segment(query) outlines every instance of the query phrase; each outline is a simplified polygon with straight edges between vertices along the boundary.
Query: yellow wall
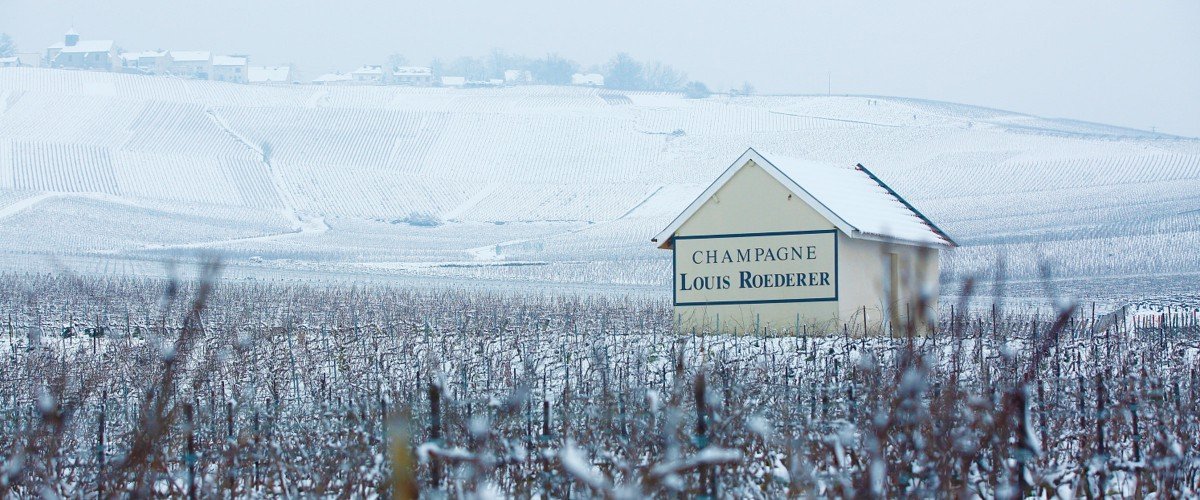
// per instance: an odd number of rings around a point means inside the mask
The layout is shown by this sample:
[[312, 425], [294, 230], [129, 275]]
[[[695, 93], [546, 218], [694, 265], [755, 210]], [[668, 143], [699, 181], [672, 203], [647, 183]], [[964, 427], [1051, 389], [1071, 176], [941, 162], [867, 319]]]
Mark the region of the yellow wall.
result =
[[[896, 253], [900, 268], [901, 282], [908, 285], [901, 290], [898, 311], [904, 313], [905, 297], [915, 297], [912, 293], [925, 286], [936, 299], [938, 278], [937, 250], [905, 245], [891, 245], [875, 241], [851, 238], [838, 231], [838, 301], [762, 304], [736, 304], [675, 306], [677, 327], [682, 331], [705, 331], [718, 327], [725, 332], [753, 332], [756, 327], [788, 332], [795, 330], [797, 324], [810, 333], [840, 330], [845, 322], [858, 332], [862, 330], [862, 311], [866, 307], [869, 331], [876, 333], [887, 316], [888, 294], [885, 290], [890, 272], [890, 253]], [[680, 236], [821, 230], [835, 229], [834, 225], [753, 162], [749, 162], [693, 214], [674, 234]], [[678, 276], [673, 276], [673, 287], [677, 285]], [[802, 185], [804, 179], [794, 179]]]
[[[832, 224], [755, 163], [751, 162], [733, 175], [731, 179], [708, 200], [675, 232], [677, 236], [835, 229]], [[812, 302], [804, 303], [753, 304], [690, 306], [675, 307], [679, 327], [684, 331], [713, 329], [719, 318], [721, 331], [752, 332], [757, 324], [764, 327], [793, 329], [799, 314], [802, 325], [816, 323], [835, 324], [838, 312], [838, 302]]]
[[[919, 295], [923, 287], [934, 302], [930, 304], [935, 312], [939, 287], [939, 253], [936, 249], [849, 237], [839, 232], [839, 274], [841, 281], [839, 308], [839, 318], [860, 333], [863, 328], [862, 314], [866, 313], [868, 332], [877, 333], [883, 323], [897, 320], [906, 321], [908, 312], [916, 314]], [[891, 253], [897, 254], [899, 285], [895, 291], [891, 290]], [[890, 312], [894, 304], [897, 317], [893, 318]], [[896, 298], [893, 305], [893, 294]]]

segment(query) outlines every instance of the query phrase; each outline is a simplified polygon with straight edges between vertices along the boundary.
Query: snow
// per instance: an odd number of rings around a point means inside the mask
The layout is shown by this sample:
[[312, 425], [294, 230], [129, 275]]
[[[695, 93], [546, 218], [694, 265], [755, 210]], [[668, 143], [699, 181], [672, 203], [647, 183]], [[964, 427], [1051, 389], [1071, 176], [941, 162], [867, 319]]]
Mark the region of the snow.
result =
[[946, 245], [951, 243], [936, 232], [921, 218], [864, 172], [851, 165], [836, 165], [763, 153], [767, 160], [833, 212], [863, 233], [919, 243]]
[[215, 66], [245, 66], [247, 63], [247, 57], [231, 56], [213, 56], [212, 63]]
[[460, 87], [466, 85], [466, 78], [457, 76], [444, 76], [440, 78], [443, 86], [454, 87]]
[[419, 67], [403, 66], [395, 68], [394, 73], [396, 75], [432, 75], [432, 69], [427, 67]]
[[374, 76], [378, 75], [382, 75], [383, 71], [381, 67], [376, 65], [377, 66], [363, 66], [350, 73], [354, 75]]
[[581, 74], [577, 73], [572, 75], [571, 80], [572, 85], [591, 86], [604, 86], [604, 76], [596, 73]]
[[266, 67], [252, 66], [247, 68], [247, 81], [251, 83], [289, 83], [291, 70], [288, 66], [272, 67]]
[[[760, 96], [687, 99], [678, 94], [532, 85], [469, 89], [394, 86], [244, 85], [136, 75], [29, 68], [0, 68], [0, 209], [41, 193], [99, 194], [155, 208], [144, 212], [106, 200], [56, 197], [13, 212], [0, 222], [5, 252], [46, 252], [69, 262], [106, 259], [86, 268], [144, 267], [148, 259], [189, 248], [219, 249], [233, 261], [259, 256], [266, 272], [345, 272], [621, 286], [669, 290], [669, 254], [645, 245], [728, 167], [732, 158], [751, 146], [863, 233], [926, 235], [929, 231], [853, 166], [860, 162], [951, 235], [962, 246], [943, 254], [941, 268], [948, 279], [991, 274], [1001, 254], [1013, 279], [1038, 279], [1040, 261], [1049, 260], [1055, 273], [1081, 279], [1119, 275], [1118, 285], [1155, 272], [1200, 273], [1200, 141], [953, 104], [897, 98], [838, 96]], [[329, 229], [271, 238], [320, 219]], [[421, 228], [402, 222], [415, 214], [443, 224]], [[352, 75], [325, 75], [322, 84], [350, 80]], [[132, 233], [122, 223], [149, 234], [133, 233], [134, 245], [118, 242]], [[0, 265], [18, 265], [31, 259], [0, 257]], [[165, 249], [149, 257], [142, 245], [160, 245]], [[264, 162], [263, 143], [270, 144], [270, 162]], [[65, 227], [52, 235], [35, 228]], [[1195, 281], [1174, 280], [1182, 290]], [[436, 265], [476, 262], [487, 266]]]
[[313, 80], [313, 83], [331, 83], [338, 82], [353, 81], [353, 77], [352, 75], [336, 73], [326, 73]]
[[207, 51], [170, 51], [170, 55], [175, 62], [206, 62], [212, 59], [211, 53]]

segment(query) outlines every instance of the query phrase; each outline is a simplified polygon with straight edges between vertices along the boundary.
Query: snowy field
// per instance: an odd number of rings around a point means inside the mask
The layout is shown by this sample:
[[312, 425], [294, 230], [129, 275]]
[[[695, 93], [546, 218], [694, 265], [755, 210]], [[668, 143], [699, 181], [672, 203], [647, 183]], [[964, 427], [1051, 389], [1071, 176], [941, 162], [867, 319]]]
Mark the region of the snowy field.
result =
[[1002, 259], [1008, 281], [1042, 283], [1044, 269], [1079, 296], [1146, 296], [1197, 287], [1200, 268], [1200, 140], [941, 102], [865, 96], [763, 96], [686, 99], [680, 95], [565, 87], [526, 86], [486, 89], [288, 86], [268, 87], [106, 73], [5, 67], [0, 70], [0, 270], [21, 271], [69, 270], [84, 274], [166, 274], [164, 261], [192, 262], [203, 253], [220, 253], [236, 276], [270, 279], [456, 280], [463, 283], [519, 284], [532, 289], [593, 286], [603, 290], [666, 290], [670, 256], [648, 241], [746, 148], [827, 162], [867, 165], [964, 245], [943, 259], [943, 282], [954, 285], [968, 275], [989, 279]]

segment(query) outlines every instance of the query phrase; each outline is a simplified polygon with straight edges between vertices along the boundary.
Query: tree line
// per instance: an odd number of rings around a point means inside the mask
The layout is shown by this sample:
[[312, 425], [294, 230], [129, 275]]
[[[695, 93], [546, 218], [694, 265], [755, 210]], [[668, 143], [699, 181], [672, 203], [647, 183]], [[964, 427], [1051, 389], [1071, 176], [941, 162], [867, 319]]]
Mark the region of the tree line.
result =
[[[509, 53], [498, 49], [485, 56], [478, 57], [464, 56], [448, 60], [439, 58], [432, 60], [429, 65], [436, 78], [445, 75], [462, 76], [469, 80], [484, 81], [491, 79], [502, 79], [506, 70], [528, 71], [533, 83], [553, 85], [569, 85], [575, 73], [597, 73], [604, 76], [606, 87], [621, 90], [636, 90], [686, 92], [689, 96], [702, 97], [710, 94], [707, 85], [697, 80], [690, 80], [687, 73], [661, 61], [641, 61], [624, 52], [617, 53], [604, 64], [584, 66], [578, 62], [555, 53], [549, 53], [541, 57], [533, 57]], [[388, 57], [388, 67], [395, 68], [408, 65], [408, 58], [396, 52]], [[752, 92], [753, 87], [748, 83], [742, 86]]]

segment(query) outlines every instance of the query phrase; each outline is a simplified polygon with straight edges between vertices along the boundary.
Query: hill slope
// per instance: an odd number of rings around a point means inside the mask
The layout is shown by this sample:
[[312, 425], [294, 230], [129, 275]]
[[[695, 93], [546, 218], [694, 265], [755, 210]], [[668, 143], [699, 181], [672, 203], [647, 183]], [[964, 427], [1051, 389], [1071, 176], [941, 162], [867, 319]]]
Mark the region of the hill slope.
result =
[[1169, 272], [1200, 273], [1195, 249], [1200, 237], [1200, 141], [1094, 124], [1041, 118], [963, 105], [887, 97], [767, 96], [685, 99], [678, 95], [563, 87], [476, 89], [288, 86], [264, 87], [116, 74], [21, 68], [0, 68], [0, 234], [0, 250], [9, 268], [29, 265], [25, 255], [140, 261], [191, 256], [199, 248], [219, 249], [233, 262], [253, 267], [584, 283], [657, 284], [669, 281], [668, 257], [647, 241], [748, 146], [826, 162], [866, 164], [964, 245], [943, 263], [946, 280], [989, 271], [1002, 255], [1012, 277], [1036, 277], [1042, 261], [1059, 275], [1100, 277]]

